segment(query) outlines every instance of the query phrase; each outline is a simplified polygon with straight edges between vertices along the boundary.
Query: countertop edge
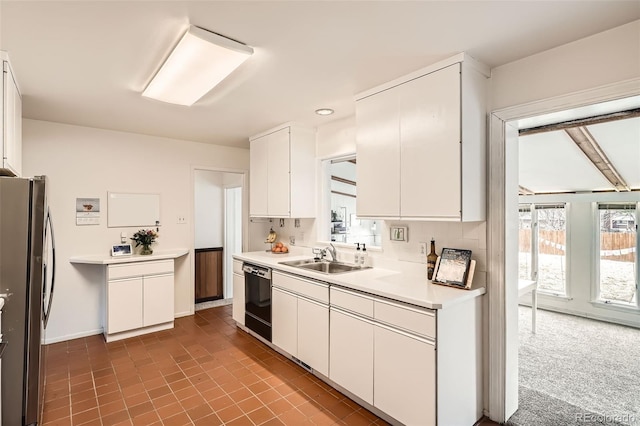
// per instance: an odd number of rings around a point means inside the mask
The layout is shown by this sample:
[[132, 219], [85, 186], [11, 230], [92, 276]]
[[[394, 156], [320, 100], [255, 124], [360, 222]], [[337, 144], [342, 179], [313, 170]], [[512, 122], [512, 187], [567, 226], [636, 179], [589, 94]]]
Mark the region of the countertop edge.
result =
[[[280, 264], [276, 261], [263, 260], [250, 256], [246, 255], [250, 253], [233, 254], [234, 260], [244, 261], [261, 266], [267, 267], [279, 271], [296, 275], [305, 278], [313, 279], [326, 282], [343, 288], [355, 290], [396, 301], [431, 309], [445, 309], [458, 304], [480, 296], [486, 293], [486, 287], [473, 287], [469, 290], [463, 289], [459, 289], [428, 283], [426, 285], [442, 288], [443, 291], [452, 292], [456, 292], [454, 296], [450, 296], [441, 301], [432, 301], [424, 299], [418, 299], [380, 290], [363, 285], [358, 285], [339, 279], [344, 274], [329, 275], [317, 272], [307, 271], [294, 267]], [[350, 272], [348, 275], [363, 273], [376, 270], [380, 273], [380, 277], [385, 277], [394, 275], [401, 276], [400, 272], [388, 269], [378, 268], [374, 268], [364, 271]], [[290, 257], [286, 260], [294, 260], [298, 259], [309, 258], [310, 256], [301, 255]], [[377, 278], [365, 277], [362, 280], [374, 280]], [[413, 278], [408, 275], [407, 279]]]
[[104, 255], [89, 255], [73, 256], [69, 258], [69, 262], [75, 264], [84, 264], [103, 265], [129, 263], [168, 259], [175, 259], [183, 256], [189, 253], [189, 249], [178, 249], [159, 252], [149, 255], [139, 255], [135, 254], [130, 256], [123, 256], [115, 257]]

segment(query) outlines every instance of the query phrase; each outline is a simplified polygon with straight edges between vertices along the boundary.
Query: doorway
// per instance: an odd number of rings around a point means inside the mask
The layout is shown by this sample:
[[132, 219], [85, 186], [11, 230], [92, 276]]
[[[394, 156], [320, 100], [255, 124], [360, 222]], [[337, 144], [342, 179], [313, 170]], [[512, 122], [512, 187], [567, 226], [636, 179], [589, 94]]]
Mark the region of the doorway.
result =
[[204, 169], [194, 169], [194, 266], [194, 309], [199, 310], [231, 303], [233, 295], [233, 287], [231, 282], [233, 255], [242, 251], [243, 233], [243, 195], [244, 173]]
[[489, 269], [488, 278], [491, 295], [489, 302], [489, 347], [496, 348], [489, 353], [489, 392], [492, 397], [489, 402], [489, 409], [493, 420], [505, 422], [519, 407], [518, 392], [518, 299], [518, 240], [519, 228], [518, 171], [519, 164], [518, 139], [519, 121], [526, 118], [558, 111], [557, 105], [576, 108], [596, 103], [627, 98], [636, 94], [624, 85], [615, 86], [564, 96], [533, 104], [493, 112], [490, 117], [491, 123], [489, 153], [489, 185], [492, 189], [489, 195], [488, 246]]

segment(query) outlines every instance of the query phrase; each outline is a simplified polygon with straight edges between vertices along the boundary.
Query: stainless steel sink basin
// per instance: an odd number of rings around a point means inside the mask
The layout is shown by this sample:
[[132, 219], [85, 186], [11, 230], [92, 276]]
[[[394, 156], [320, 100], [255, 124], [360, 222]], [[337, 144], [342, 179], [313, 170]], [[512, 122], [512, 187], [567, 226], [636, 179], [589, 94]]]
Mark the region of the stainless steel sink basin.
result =
[[369, 267], [362, 267], [350, 264], [340, 262], [314, 261], [312, 258], [307, 260], [301, 260], [281, 262], [281, 264], [318, 272], [328, 274], [335, 274], [356, 271], [366, 269]]
[[315, 262], [313, 258], [308, 258], [310, 259], [306, 259], [287, 261], [279, 262], [279, 264], [283, 264], [284, 265], [298, 267], [305, 264], [313, 263]]

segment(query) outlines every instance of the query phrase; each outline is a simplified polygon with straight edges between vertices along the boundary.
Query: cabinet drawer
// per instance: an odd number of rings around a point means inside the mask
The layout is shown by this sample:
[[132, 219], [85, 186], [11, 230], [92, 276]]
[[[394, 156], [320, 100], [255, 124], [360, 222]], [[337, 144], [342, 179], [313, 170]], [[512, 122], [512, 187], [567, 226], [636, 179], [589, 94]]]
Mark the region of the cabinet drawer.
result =
[[408, 306], [386, 301], [376, 300], [374, 311], [375, 311], [374, 318], [379, 321], [405, 330], [435, 339], [436, 335], [436, 324], [435, 311], [431, 310]]
[[280, 273], [274, 271], [272, 275], [272, 284], [295, 293], [321, 302], [327, 304], [329, 303], [329, 288], [328, 284], [301, 278], [295, 277], [294, 276]]
[[336, 288], [332, 286], [330, 291], [331, 305], [339, 307], [349, 311], [370, 317], [373, 317], [374, 311], [374, 298], [346, 290]]
[[107, 279], [110, 280], [130, 277], [150, 275], [154, 275], [170, 273], [174, 272], [174, 260], [163, 260], [161, 261], [149, 261], [124, 264], [109, 265], [107, 269]]
[[244, 272], [242, 268], [243, 267], [243, 263], [242, 261], [234, 260], [233, 263], [233, 273], [241, 275], [244, 275]]

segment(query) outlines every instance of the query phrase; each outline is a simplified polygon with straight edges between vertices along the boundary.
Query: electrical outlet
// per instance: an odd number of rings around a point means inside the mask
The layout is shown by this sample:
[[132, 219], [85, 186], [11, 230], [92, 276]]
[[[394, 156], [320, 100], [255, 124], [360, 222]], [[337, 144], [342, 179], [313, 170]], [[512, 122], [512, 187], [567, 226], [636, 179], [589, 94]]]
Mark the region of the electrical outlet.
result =
[[427, 255], [427, 242], [421, 242], [419, 243], [420, 249], [420, 255], [425, 256]]
[[186, 217], [182, 216], [177, 216], [177, 224], [186, 224]]

